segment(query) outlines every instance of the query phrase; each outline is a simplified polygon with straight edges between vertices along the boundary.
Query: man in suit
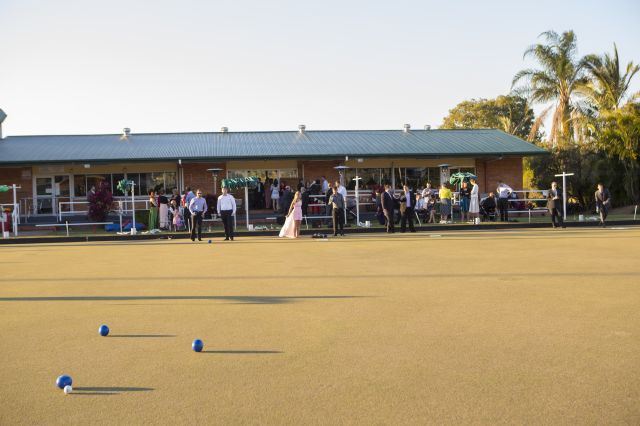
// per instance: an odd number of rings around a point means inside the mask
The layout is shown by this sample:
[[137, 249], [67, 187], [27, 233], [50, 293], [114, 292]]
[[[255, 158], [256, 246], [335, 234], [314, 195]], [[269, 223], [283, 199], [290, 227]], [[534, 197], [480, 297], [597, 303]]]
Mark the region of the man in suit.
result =
[[345, 201], [343, 196], [340, 192], [338, 187], [336, 186], [331, 190], [327, 192], [332, 194], [329, 199], [329, 204], [332, 209], [333, 231], [334, 237], [338, 235], [339, 231], [341, 236], [344, 236], [344, 217]]
[[563, 215], [559, 210], [562, 204], [562, 200], [556, 182], [552, 182], [551, 188], [548, 192], [547, 197], [547, 207], [550, 213], [553, 228], [560, 226], [565, 229], [565, 226], [563, 220]]
[[386, 223], [386, 233], [395, 233], [394, 224], [394, 206], [395, 204], [394, 199], [391, 193], [391, 187], [388, 183], [384, 185], [385, 190], [382, 196], [382, 206], [385, 219]]
[[600, 225], [605, 228], [605, 221], [607, 217], [609, 210], [611, 206], [611, 199], [609, 191], [604, 186], [602, 183], [598, 183], [597, 188], [598, 188], [595, 193], [596, 209], [600, 216]]
[[500, 221], [508, 222], [509, 199], [514, 190], [502, 181], [498, 181], [498, 186], [496, 190], [498, 197], [498, 208], [500, 211]]
[[254, 208], [257, 209], [262, 209], [265, 200], [264, 193], [265, 188], [263, 183], [262, 183], [260, 178], [258, 178], [258, 181], [255, 189]]
[[409, 224], [409, 228], [410, 232], [416, 232], [414, 226], [414, 205], [416, 201], [415, 193], [405, 184], [403, 187], [403, 193], [400, 198], [401, 222], [401, 231], [403, 234], [406, 230], [407, 220]]

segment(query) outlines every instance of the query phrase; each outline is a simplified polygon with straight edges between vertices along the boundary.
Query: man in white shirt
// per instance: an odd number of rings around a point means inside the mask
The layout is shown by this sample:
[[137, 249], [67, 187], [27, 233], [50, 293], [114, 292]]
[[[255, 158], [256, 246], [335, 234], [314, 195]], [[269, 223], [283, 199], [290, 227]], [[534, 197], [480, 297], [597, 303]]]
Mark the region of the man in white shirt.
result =
[[235, 199], [232, 195], [228, 193], [228, 187], [222, 187], [222, 195], [219, 196], [217, 202], [217, 213], [221, 216], [224, 228], [225, 236], [225, 241], [234, 240], [233, 227], [232, 219], [236, 212], [236, 204]]
[[496, 191], [498, 196], [498, 207], [500, 211], [500, 220], [508, 223], [508, 201], [510, 196], [514, 189], [511, 188], [502, 181], [498, 181], [498, 186]]
[[415, 194], [406, 184], [403, 187], [403, 193], [400, 198], [401, 206], [401, 232], [405, 233], [406, 229], [407, 222], [408, 220], [410, 232], [416, 232], [415, 229], [413, 219], [414, 214]]
[[198, 189], [196, 192], [196, 196], [192, 198], [188, 206], [191, 216], [191, 240], [195, 242], [196, 231], [197, 227], [197, 232], [198, 240], [201, 241], [202, 221], [204, 213], [207, 211], [207, 207], [206, 200], [202, 196], [202, 192]]
[[196, 196], [188, 185], [185, 189], [185, 194], [182, 198], [182, 202], [184, 219], [187, 231], [190, 232], [192, 227], [192, 223], [191, 216], [189, 208], [191, 200]]
[[329, 189], [329, 184], [324, 175], [321, 178], [321, 189], [323, 194], [326, 194]]

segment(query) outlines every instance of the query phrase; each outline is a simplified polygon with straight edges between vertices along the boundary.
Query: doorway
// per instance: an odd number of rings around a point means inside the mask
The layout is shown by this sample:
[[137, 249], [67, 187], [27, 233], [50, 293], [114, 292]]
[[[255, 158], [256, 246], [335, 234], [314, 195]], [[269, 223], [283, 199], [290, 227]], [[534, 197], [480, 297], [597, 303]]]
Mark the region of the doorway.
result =
[[[66, 202], [70, 201], [70, 175], [53, 175], [51, 176], [37, 176], [34, 178], [35, 182], [34, 189], [34, 214], [53, 215], [58, 215], [59, 202]], [[70, 205], [63, 205], [63, 211], [68, 211]]]

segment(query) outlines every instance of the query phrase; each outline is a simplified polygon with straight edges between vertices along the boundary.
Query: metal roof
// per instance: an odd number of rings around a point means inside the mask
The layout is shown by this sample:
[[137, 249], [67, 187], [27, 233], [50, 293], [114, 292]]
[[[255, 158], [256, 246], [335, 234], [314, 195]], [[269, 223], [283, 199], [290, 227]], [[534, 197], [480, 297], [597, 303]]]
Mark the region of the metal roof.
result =
[[406, 132], [399, 130], [303, 131], [243, 132], [221, 132], [142, 134], [131, 133], [128, 139], [122, 140], [120, 134], [98, 135], [20, 136], [10, 136], [0, 140], [0, 165], [63, 162], [81, 162], [191, 160], [268, 159], [293, 158], [336, 158], [345, 156], [382, 157], [442, 157], [527, 156], [544, 154], [546, 151], [517, 137], [495, 129], [480, 129], [458, 130], [437, 129], [433, 130], [413, 130]]

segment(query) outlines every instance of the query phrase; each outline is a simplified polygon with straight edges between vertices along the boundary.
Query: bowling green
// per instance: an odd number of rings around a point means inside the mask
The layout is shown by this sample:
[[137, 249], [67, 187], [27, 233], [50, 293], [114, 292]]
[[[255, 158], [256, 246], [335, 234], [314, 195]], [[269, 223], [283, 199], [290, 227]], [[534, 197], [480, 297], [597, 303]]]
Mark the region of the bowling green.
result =
[[[640, 424], [640, 227], [593, 229], [495, 231], [354, 235], [328, 240], [279, 240], [274, 237], [237, 238], [235, 242], [192, 243], [188, 240], [0, 246], [0, 425], [40, 425], [259, 424], [263, 425], [546, 424]], [[72, 375], [74, 392], [67, 396], [54, 385], [57, 375]], [[204, 340], [204, 352], [193, 353], [190, 343], [197, 338]], [[98, 326], [106, 324], [112, 329], [108, 338], [98, 335]]]

